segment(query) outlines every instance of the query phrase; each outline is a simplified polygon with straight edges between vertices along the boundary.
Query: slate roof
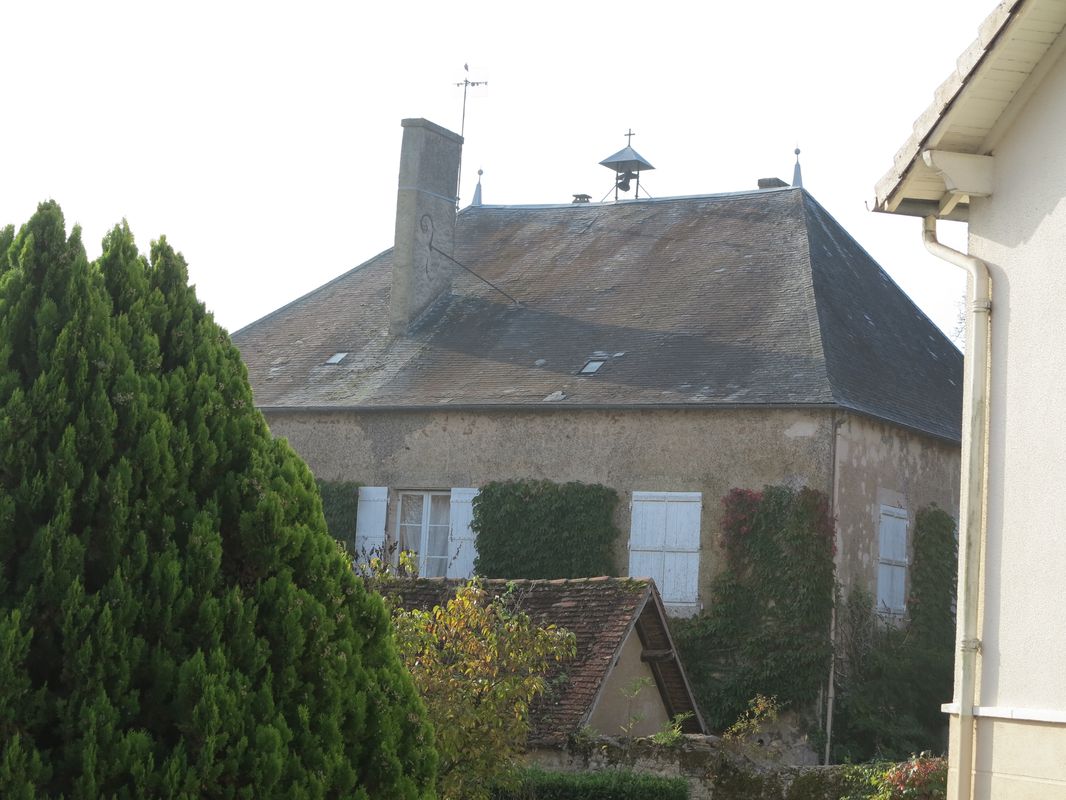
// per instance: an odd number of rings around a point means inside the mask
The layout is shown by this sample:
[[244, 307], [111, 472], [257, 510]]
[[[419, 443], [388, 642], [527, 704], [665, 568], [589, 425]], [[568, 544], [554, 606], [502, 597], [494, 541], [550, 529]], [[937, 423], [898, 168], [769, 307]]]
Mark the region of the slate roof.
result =
[[[813, 406], [846, 408], [956, 442], [960, 437], [962, 355], [822, 207], [801, 187], [717, 195], [556, 206], [481, 206], [464, 208], [457, 217], [455, 259], [521, 302], [518, 306], [474, 276], [456, 267], [452, 290], [432, 305], [409, 337], [388, 336], [391, 251], [386, 251], [322, 287], [235, 333], [260, 408], [592, 407], [654, 407]], [[578, 370], [595, 355], [608, 361], [594, 376], [577, 376]], [[324, 364], [336, 352], [350, 353], [339, 365]]]
[[[561, 746], [586, 723], [599, 694], [629, 632], [635, 630], [646, 651], [673, 651], [661, 600], [651, 579], [597, 577], [566, 580], [487, 580], [482, 583], [489, 592], [502, 593], [512, 583], [519, 607], [540, 625], [553, 624], [573, 632], [576, 639], [576, 655], [572, 660], [553, 669], [547, 677], [553, 690], [531, 710], [530, 746]], [[668, 659], [652, 661], [650, 665], [670, 715], [690, 711], [694, 714], [682, 726], [685, 733], [702, 733], [706, 731], [677, 656]], [[447, 601], [461, 581], [438, 579], [399, 579], [384, 591], [403, 608], [428, 610]], [[555, 680], [564, 672], [566, 680]]]

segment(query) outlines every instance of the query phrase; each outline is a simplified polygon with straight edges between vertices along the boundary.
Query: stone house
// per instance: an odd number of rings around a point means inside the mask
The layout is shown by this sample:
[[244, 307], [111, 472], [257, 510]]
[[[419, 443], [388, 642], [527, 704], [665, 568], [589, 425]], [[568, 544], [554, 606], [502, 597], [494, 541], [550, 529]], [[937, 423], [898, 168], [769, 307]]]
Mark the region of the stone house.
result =
[[[930, 251], [969, 272], [969, 288], [958, 598], [958, 626], [954, 701], [943, 708], [950, 714], [949, 798], [1062, 798], [1066, 796], [1066, 601], [1062, 588], [1066, 564], [1066, 511], [1057, 493], [1066, 480], [1066, 424], [1059, 404], [1066, 391], [1066, 335], [1060, 322], [1066, 281], [1066, 151], [1062, 145], [1066, 122], [1066, 3], [1061, 0], [1011, 0], [999, 3], [980, 28], [977, 40], [958, 58], [956, 70], [942, 84], [877, 189], [878, 211], [923, 217], [922, 234]], [[937, 241], [937, 223], [944, 218], [962, 220], [968, 225], [967, 253], [955, 251]]]
[[705, 196], [528, 206], [473, 205], [456, 213], [454, 200], [461, 139], [426, 120], [404, 120], [394, 247], [232, 335], [247, 366], [255, 398], [274, 433], [287, 439], [321, 479], [361, 482], [357, 543], [369, 547], [390, 540], [419, 553], [421, 574], [462, 577], [472, 570], [471, 499], [486, 481], [532, 478], [605, 484], [619, 492], [617, 573], [653, 577], [671, 614], [692, 614], [702, 606], [719, 563], [717, 538], [721, 499], [733, 487], [758, 488], [768, 484], [806, 485], [827, 493], [837, 522], [838, 572], [844, 584], [868, 587], [885, 613], [902, 614], [906, 603], [909, 535], [916, 510], [933, 502], [955, 514], [958, 486], [962, 358], [950, 342], [806, 190], [772, 180], [769, 188]]
[[[545, 674], [550, 690], [531, 710], [529, 744], [531, 748], [564, 748], [572, 736], [584, 729], [597, 735], [643, 737], [656, 733], [680, 714], [686, 717], [680, 726], [684, 733], [707, 733], [670, 633], [663, 604], [653, 581], [597, 577], [586, 579], [539, 581], [486, 580], [483, 587], [490, 593], [509, 592], [515, 606], [540, 626], [551, 624], [575, 634], [576, 656]], [[398, 579], [383, 590], [398, 605], [407, 609], [429, 610], [450, 600], [459, 581], [436, 578]], [[647, 685], [636, 692], [637, 680]]]

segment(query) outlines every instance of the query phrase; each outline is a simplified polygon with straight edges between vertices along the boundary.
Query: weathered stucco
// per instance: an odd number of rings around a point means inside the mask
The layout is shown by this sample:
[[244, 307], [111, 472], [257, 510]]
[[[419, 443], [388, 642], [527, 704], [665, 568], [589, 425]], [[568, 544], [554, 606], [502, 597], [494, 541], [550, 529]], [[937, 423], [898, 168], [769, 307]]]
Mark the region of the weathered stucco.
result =
[[[759, 488], [768, 484], [807, 485], [829, 493], [832, 483], [832, 413], [819, 410], [554, 410], [546, 411], [511, 411], [267, 412], [267, 419], [274, 434], [288, 439], [318, 477], [328, 480], [348, 480], [395, 489], [444, 489], [479, 486], [493, 480], [530, 479], [600, 483], [615, 489], [620, 496], [616, 522], [621, 532], [616, 562], [619, 574], [625, 574], [628, 559], [626, 547], [630, 521], [629, 503], [633, 491], [702, 491], [700, 593], [705, 598], [719, 559], [717, 540], [721, 498], [733, 487]], [[395, 508], [391, 509], [388, 531], [393, 531]]]
[[598, 734], [608, 736], [617, 736], [625, 734], [636, 737], [649, 736], [660, 730], [670, 719], [661, 694], [655, 685], [653, 674], [649, 665], [641, 659], [643, 648], [635, 630], [631, 630], [624, 643], [614, 669], [610, 672], [589, 718], [589, 727]]
[[932, 438], [851, 413], [840, 413], [836, 442], [837, 467], [833, 506], [837, 519], [837, 560], [838, 578], [845, 593], [856, 585], [875, 593], [878, 567], [880, 509], [883, 504], [906, 510], [908, 518], [908, 552], [912, 552], [915, 515], [919, 509], [934, 503], [957, 519], [960, 465], [958, 444]]
[[[808, 486], [828, 493], [836, 507], [840, 579], [847, 587], [858, 580], [875, 589], [877, 553], [877, 521], [880, 502], [903, 503], [910, 513], [933, 501], [955, 514], [958, 488], [958, 446], [840, 411], [816, 409], [552, 410], [468, 410], [353, 412], [332, 411], [266, 412], [273, 433], [288, 439], [319, 477], [400, 489], [445, 490], [507, 479], [542, 479], [601, 483], [617, 490], [620, 500], [615, 520], [621, 532], [616, 553], [616, 572], [625, 574], [632, 491], [702, 492], [700, 595], [705, 600], [721, 559], [717, 541], [721, 516], [720, 500], [733, 487], [758, 489], [769, 484]], [[396, 510], [393, 498], [387, 530], [394, 531]], [[834, 481], [834, 457], [839, 467]]]

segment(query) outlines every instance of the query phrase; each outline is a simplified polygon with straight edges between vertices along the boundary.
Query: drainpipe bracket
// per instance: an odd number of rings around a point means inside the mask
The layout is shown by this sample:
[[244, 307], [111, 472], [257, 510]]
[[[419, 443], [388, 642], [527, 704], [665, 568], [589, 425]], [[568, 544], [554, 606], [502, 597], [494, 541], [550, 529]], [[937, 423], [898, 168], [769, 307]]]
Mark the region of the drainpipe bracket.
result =
[[978, 638], [974, 638], [970, 639], [963, 639], [960, 644], [960, 650], [964, 652], [969, 652], [980, 653], [982, 649], [982, 641]]

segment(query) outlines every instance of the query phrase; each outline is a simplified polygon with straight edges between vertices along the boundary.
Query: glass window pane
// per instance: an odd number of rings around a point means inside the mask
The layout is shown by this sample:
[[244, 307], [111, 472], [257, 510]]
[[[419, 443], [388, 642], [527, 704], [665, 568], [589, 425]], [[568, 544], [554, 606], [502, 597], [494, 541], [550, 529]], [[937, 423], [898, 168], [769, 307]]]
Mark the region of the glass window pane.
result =
[[423, 496], [420, 494], [401, 494], [400, 499], [400, 511], [399, 516], [401, 524], [421, 524], [423, 513]]
[[447, 525], [449, 520], [450, 497], [445, 495], [432, 495], [430, 500], [431, 504], [430, 509], [430, 523], [438, 525], [442, 524]]
[[399, 546], [401, 550], [419, 552], [421, 543], [421, 525], [401, 525]]
[[446, 577], [447, 563], [447, 558], [427, 558], [420, 573], [422, 577]]
[[450, 555], [448, 551], [449, 542], [448, 537], [449, 532], [447, 526], [436, 526], [430, 525], [428, 535], [427, 550], [426, 552], [427, 556], [446, 557]]

